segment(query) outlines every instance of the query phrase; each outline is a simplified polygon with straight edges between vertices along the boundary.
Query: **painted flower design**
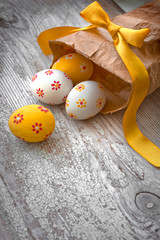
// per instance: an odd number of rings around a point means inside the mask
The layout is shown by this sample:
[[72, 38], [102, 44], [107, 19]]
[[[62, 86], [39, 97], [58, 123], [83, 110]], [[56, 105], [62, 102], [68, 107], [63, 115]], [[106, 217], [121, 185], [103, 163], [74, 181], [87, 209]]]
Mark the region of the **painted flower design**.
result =
[[66, 73], [64, 73], [64, 76], [68, 79], [70, 79]]
[[79, 84], [75, 87], [76, 91], [82, 92], [81, 91], [85, 89], [85, 88], [84, 84]]
[[63, 97], [62, 101], [64, 101], [65, 102], [67, 98], [68, 95], [67, 95]]
[[98, 88], [102, 91], [104, 91], [105, 90], [103, 86], [101, 84], [97, 84]]
[[65, 107], [68, 107], [69, 105], [69, 100], [67, 98], [65, 105]]
[[56, 90], [60, 89], [61, 85], [59, 82], [60, 81], [55, 81], [53, 82], [55, 83], [51, 84], [52, 88], [52, 90]]
[[98, 98], [97, 102], [96, 100], [97, 104], [96, 107], [101, 108], [104, 101], [103, 102], [103, 98]]
[[35, 123], [35, 125], [32, 125], [32, 131], [36, 131], [35, 132], [37, 135], [42, 129], [42, 123], [38, 124], [39, 123]]
[[71, 59], [75, 57], [75, 55], [73, 54], [69, 54], [64, 58], [69, 59]]
[[32, 78], [32, 82], [34, 82], [37, 77], [37, 74]]
[[80, 65], [81, 71], [82, 72], [87, 72], [88, 71], [87, 64], [82, 63], [82, 65]]
[[18, 136], [16, 137], [22, 140], [25, 141], [25, 139], [21, 137]]
[[22, 122], [23, 119], [24, 121], [23, 115], [17, 114], [18, 115], [14, 116], [14, 123], [18, 124]]
[[40, 106], [37, 108], [41, 110], [41, 111], [46, 113], [50, 111], [46, 108], [42, 106]]
[[49, 70], [44, 73], [47, 75], [52, 75], [53, 73], [53, 71], [51, 70]]
[[80, 99], [76, 102], [77, 106], [77, 107], [82, 108], [86, 107], [87, 102], [86, 101], [85, 99], [80, 100], [82, 99]]
[[72, 118], [77, 119], [77, 116], [72, 113], [67, 114]]
[[51, 131], [50, 133], [45, 136], [44, 140], [48, 138], [52, 133]]
[[43, 90], [41, 90], [40, 88], [35, 90], [38, 92], [36, 92], [38, 96], [43, 98], [44, 94]]

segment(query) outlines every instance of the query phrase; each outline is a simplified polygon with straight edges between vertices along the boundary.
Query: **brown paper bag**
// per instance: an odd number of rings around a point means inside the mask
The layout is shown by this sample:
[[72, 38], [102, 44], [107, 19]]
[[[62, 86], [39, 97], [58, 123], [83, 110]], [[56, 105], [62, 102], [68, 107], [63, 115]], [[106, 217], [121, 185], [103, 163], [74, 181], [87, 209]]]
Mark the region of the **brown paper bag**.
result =
[[[88, 31], [81, 31], [76, 33], [59, 39], [55, 41], [50, 41], [49, 44], [54, 57], [52, 65], [60, 57], [69, 53], [76, 52], [81, 54], [88, 58], [93, 62], [94, 66], [93, 74], [90, 79], [100, 82], [107, 88], [107, 99], [106, 104], [102, 111], [104, 113], [114, 112], [126, 107], [132, 90], [132, 80], [129, 73], [115, 48], [111, 37], [107, 30], [100, 28], [96, 28]], [[133, 52], [139, 57], [144, 64], [150, 76], [150, 86], [148, 94], [151, 94], [156, 88], [160, 87], [160, 1], [156, 0], [148, 3], [126, 14], [115, 17], [111, 21], [116, 24], [124, 27], [133, 29], [150, 28], [151, 32], [146, 38], [141, 49], [131, 46], [130, 47]]]

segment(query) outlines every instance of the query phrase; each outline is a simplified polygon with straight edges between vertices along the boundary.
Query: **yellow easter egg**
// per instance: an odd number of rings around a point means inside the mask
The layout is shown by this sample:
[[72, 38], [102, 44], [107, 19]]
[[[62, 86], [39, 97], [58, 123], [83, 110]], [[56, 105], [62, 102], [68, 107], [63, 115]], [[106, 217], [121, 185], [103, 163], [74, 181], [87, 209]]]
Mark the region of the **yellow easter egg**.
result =
[[14, 112], [12, 114], [9, 119], [8, 124], [11, 131], [15, 136], [25, 141], [30, 142], [40, 142], [48, 138], [52, 133], [55, 127], [55, 119], [52, 113], [46, 108], [40, 105], [28, 105], [18, 109]]
[[71, 79], [73, 83], [73, 85], [75, 85], [83, 81], [89, 80], [91, 76], [93, 71], [93, 65], [92, 61], [91, 61], [83, 56], [83, 55], [76, 53], [71, 53], [66, 55], [65, 55], [60, 58], [56, 61], [52, 67], [52, 69], [55, 69], [60, 70], [66, 73]]

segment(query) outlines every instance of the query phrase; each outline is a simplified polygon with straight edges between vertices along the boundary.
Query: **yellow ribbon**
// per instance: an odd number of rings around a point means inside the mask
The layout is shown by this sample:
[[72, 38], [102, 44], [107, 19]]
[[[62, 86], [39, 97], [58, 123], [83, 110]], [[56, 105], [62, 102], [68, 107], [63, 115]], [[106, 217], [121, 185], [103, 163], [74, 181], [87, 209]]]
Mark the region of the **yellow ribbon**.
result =
[[128, 29], [117, 25], [110, 21], [108, 14], [103, 10], [99, 3], [95, 1], [83, 10], [80, 14], [86, 21], [92, 24], [92, 25], [83, 28], [69, 27], [61, 27], [49, 29], [43, 32], [38, 36], [37, 40], [44, 54], [52, 54], [48, 44], [48, 40], [54, 40], [74, 33], [83, 30], [88, 30], [92, 28], [99, 27], [107, 29], [112, 37], [115, 47], [120, 56], [128, 70], [131, 76], [133, 83], [133, 87], [132, 92], [128, 106], [123, 119], [123, 128], [125, 137], [129, 145], [137, 152], [149, 162], [155, 166], [160, 168], [160, 149], [142, 134], [139, 129], [136, 122], [136, 114], [138, 109], [140, 105], [143, 101], [147, 94], [149, 87], [149, 76], [147, 71], [144, 65], [141, 61], [129, 48], [128, 43], [132, 45], [137, 47], [141, 47], [143, 43], [144, 39], [151, 30], [147, 28], [138, 30]]

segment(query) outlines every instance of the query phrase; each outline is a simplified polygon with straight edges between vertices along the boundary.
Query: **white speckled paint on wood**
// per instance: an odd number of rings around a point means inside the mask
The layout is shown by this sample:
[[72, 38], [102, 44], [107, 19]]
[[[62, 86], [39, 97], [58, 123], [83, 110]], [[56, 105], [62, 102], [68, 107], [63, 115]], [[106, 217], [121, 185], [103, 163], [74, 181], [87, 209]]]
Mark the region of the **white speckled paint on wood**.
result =
[[[149, 240], [158, 240], [160, 236], [160, 221], [159, 217], [160, 205], [160, 170], [152, 166], [129, 147], [123, 135], [122, 122], [124, 110], [111, 115], [98, 115], [86, 121], [76, 121], [67, 116], [64, 105], [54, 106], [44, 105], [52, 111], [56, 119], [56, 127], [53, 135], [45, 142], [32, 144], [21, 141], [13, 136], [9, 130], [7, 123], [11, 113], [20, 107], [31, 104], [39, 104], [38, 100], [32, 95], [29, 85], [32, 77], [35, 73], [51, 66], [52, 57], [43, 55], [35, 39], [41, 31], [54, 26], [69, 25], [83, 26], [87, 23], [78, 15], [91, 1], [87, 0], [79, 1], [71, 0], [67, 1], [35, 0], [22, 1], [18, 0], [6, 1], [2, 0], [1, 5], [1, 39], [1, 70], [2, 74], [1, 83], [1, 109], [0, 113], [1, 125], [1, 133], [0, 184], [0, 239], [7, 240], [45, 240]], [[146, 98], [139, 111], [137, 117], [138, 124], [147, 137], [160, 146], [159, 138], [160, 134], [160, 88], [150, 96]], [[123, 12], [110, 1], [99, 0], [99, 2], [112, 17]]]

